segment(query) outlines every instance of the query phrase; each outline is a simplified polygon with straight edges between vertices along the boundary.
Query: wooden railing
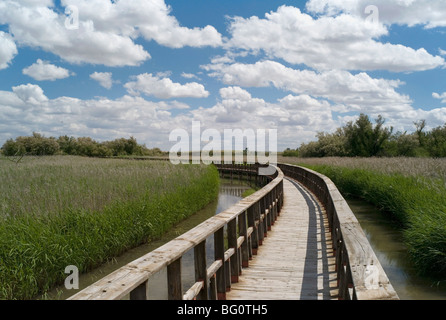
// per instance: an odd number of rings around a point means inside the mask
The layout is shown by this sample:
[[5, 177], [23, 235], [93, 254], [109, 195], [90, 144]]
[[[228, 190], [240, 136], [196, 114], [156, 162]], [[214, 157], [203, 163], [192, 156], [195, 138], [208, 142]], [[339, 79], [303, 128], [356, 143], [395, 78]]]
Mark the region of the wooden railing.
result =
[[292, 165], [278, 164], [279, 167], [285, 175], [301, 183], [315, 195], [326, 209], [336, 257], [336, 265], [339, 294], [339, 300], [377, 300], [381, 299], [388, 300], [398, 299], [398, 296], [368, 241], [357, 219], [333, 182], [328, 178], [318, 173], [308, 169]]
[[[94, 299], [109, 300], [122, 299], [128, 295], [133, 300], [145, 300], [149, 298], [149, 279], [163, 269], [167, 267], [168, 298], [176, 300], [205, 299], [225, 299], [227, 290], [233, 282], [237, 282], [242, 268], [248, 266], [250, 258], [256, 253], [264, 238], [278, 216], [283, 203], [283, 173], [277, 168], [275, 175], [271, 177], [261, 176], [261, 179], [270, 179], [269, 183], [258, 191], [240, 201], [230, 208], [214, 216], [182, 235], [155, 250], [124, 266], [69, 298], [69, 300]], [[184, 254], [192, 249], [194, 249], [195, 282], [189, 290], [183, 292], [182, 283], [181, 260]], [[230, 171], [257, 175], [258, 165], [232, 164], [228, 165], [217, 165], [220, 171]], [[208, 268], [206, 254], [206, 239], [213, 235], [214, 241], [214, 261]]]

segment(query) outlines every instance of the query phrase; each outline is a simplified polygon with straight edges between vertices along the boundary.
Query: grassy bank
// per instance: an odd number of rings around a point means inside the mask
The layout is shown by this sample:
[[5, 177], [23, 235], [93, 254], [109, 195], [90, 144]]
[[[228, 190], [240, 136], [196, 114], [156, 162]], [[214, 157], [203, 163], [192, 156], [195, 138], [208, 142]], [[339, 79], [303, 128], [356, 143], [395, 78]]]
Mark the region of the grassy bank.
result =
[[392, 219], [398, 222], [403, 230], [405, 240], [411, 259], [421, 273], [438, 277], [442, 279], [446, 277], [446, 181], [444, 177], [445, 160], [423, 159], [350, 159], [328, 158], [326, 159], [296, 159], [287, 162], [298, 163], [328, 176], [337, 186], [344, 195], [350, 195], [361, 198], [373, 204], [388, 215]]
[[64, 271], [67, 265], [76, 265], [80, 272], [85, 272], [132, 247], [160, 236], [174, 224], [197, 211], [217, 197], [219, 181], [217, 169], [213, 166], [181, 165], [175, 166], [165, 161], [141, 161], [81, 158], [77, 157], [48, 157], [44, 158], [27, 158], [17, 165], [10, 161], [0, 160], [0, 174], [2, 181], [0, 188], [0, 273], [0, 299], [30, 299], [63, 281], [67, 275]]

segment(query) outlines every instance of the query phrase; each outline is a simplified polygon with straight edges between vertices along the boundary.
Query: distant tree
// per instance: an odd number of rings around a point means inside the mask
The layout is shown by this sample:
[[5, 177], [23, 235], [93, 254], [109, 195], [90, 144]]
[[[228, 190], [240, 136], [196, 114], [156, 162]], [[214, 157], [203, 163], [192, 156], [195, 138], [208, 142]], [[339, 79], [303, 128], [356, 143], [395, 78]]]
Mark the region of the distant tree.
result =
[[446, 157], [446, 125], [442, 126], [444, 127], [438, 127], [431, 130], [426, 136], [426, 148], [432, 157]]
[[78, 137], [76, 143], [76, 149], [75, 154], [79, 155], [88, 156], [90, 157], [99, 155], [98, 148], [99, 144], [91, 138], [89, 137]]
[[345, 133], [343, 128], [338, 128], [335, 132], [331, 134], [325, 133], [319, 133], [317, 134], [320, 151], [321, 157], [331, 157], [338, 156], [342, 157], [347, 155], [347, 151], [346, 147], [347, 141]]
[[287, 157], [297, 157], [299, 156], [299, 152], [298, 149], [294, 149], [288, 148], [287, 149], [283, 151], [282, 156]]
[[12, 139], [8, 139], [4, 144], [2, 147], [2, 151], [3, 155], [8, 156], [24, 155], [26, 152], [25, 147], [21, 144], [18, 143]]
[[68, 155], [76, 155], [77, 143], [77, 139], [73, 137], [69, 137], [66, 135], [62, 136], [60, 136], [57, 140], [58, 143], [60, 148], [61, 152]]
[[17, 137], [15, 140], [10, 139], [2, 146], [4, 156], [25, 155], [53, 155], [59, 152], [60, 148], [59, 145], [55, 139], [51, 137], [47, 138], [42, 135], [38, 133], [34, 132], [33, 135], [28, 137], [22, 136]]
[[134, 137], [130, 137], [129, 139], [122, 138], [111, 141], [104, 142], [103, 145], [107, 147], [111, 152], [113, 156], [137, 155], [142, 155], [143, 153], [143, 147], [139, 145]]
[[312, 141], [308, 143], [303, 143], [299, 149], [299, 156], [304, 158], [319, 157], [323, 157], [323, 155], [321, 151], [319, 142], [313, 141]]
[[351, 156], [368, 157], [380, 155], [384, 149], [386, 143], [392, 134], [394, 128], [383, 128], [385, 121], [381, 115], [375, 120], [376, 124], [374, 127], [368, 116], [364, 114], [361, 114], [355, 123], [350, 122], [344, 127], [344, 131], [347, 141], [346, 149], [348, 154]]
[[33, 135], [28, 137], [24, 136], [17, 137], [15, 140], [11, 139], [7, 140], [2, 147], [2, 153], [6, 156], [29, 155], [51, 155], [59, 153], [69, 155], [76, 155], [94, 157], [105, 157], [131, 155], [144, 155], [148, 153], [155, 155], [166, 155], [160, 149], [156, 148], [152, 150], [147, 149], [144, 145], [139, 145], [134, 137], [116, 139], [112, 141], [98, 142], [89, 137], [81, 137], [77, 138], [64, 135], [56, 139], [53, 137], [47, 138], [38, 133], [33, 133]]
[[425, 129], [426, 125], [426, 120], [420, 120], [416, 122], [414, 122], [414, 124], [416, 128], [416, 135], [418, 139], [419, 143], [420, 146], [423, 147], [425, 146], [426, 138], [426, 133], [422, 131]]
[[385, 147], [383, 154], [386, 156], [390, 156], [394, 157], [398, 156], [411, 157], [417, 157], [423, 155], [422, 148], [420, 148], [419, 142], [418, 138], [416, 134], [408, 134], [407, 132], [401, 133], [403, 132], [398, 132], [389, 138], [388, 142]]

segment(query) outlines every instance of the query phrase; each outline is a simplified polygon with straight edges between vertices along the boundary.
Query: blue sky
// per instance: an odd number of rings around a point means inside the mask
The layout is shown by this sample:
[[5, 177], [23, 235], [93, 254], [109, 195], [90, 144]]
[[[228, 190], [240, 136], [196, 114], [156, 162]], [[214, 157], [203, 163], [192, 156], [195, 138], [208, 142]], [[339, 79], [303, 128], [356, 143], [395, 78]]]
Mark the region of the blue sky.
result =
[[[200, 121], [203, 129], [278, 129], [278, 150], [314, 140], [318, 131], [331, 132], [364, 112], [372, 118], [382, 115], [396, 131], [414, 131], [413, 121], [425, 119], [429, 129], [446, 124], [445, 38], [446, 26], [446, 1], [356, 0], [310, 0], [306, 1], [236, 0], [88, 0], [5, 0], [0, 3], [0, 145], [10, 138], [39, 132], [47, 136], [89, 136], [99, 141], [132, 136], [149, 147], [170, 148], [169, 133], [179, 128], [190, 131], [192, 121]], [[71, 21], [65, 12], [66, 8], [71, 8]]]

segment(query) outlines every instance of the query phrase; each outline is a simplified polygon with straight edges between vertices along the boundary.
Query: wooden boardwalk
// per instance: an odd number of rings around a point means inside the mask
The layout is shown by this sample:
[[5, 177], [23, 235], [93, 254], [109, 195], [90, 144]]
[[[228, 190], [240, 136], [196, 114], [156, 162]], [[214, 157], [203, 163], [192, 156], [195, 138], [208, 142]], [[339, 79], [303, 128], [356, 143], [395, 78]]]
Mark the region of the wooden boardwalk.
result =
[[226, 296], [228, 300], [310, 300], [337, 299], [337, 281], [335, 269], [335, 259], [332, 248], [331, 237], [325, 212], [314, 196], [309, 191], [293, 180], [284, 179], [284, 203], [279, 217], [268, 233], [257, 253], [249, 263], [249, 268], [244, 268], [238, 282], [232, 284], [231, 289]]
[[[258, 175], [259, 164], [229, 164], [219, 165], [219, 171], [241, 176], [248, 174], [255, 175], [255, 181], [265, 183], [264, 187], [231, 207], [210, 218], [177, 238], [120, 268], [69, 298], [73, 300], [91, 299], [98, 300], [118, 300], [129, 296], [131, 300], [146, 300], [150, 298], [150, 278], [167, 268], [167, 286], [168, 300], [210, 299], [247, 300], [309, 300], [326, 299], [355, 300], [395, 300], [399, 299], [359, 223], [337, 188], [330, 179], [306, 168], [280, 163], [274, 176]], [[182, 258], [189, 250], [194, 250], [195, 282], [185, 293], [182, 286]], [[214, 260], [207, 261], [206, 246], [211, 236], [213, 240]]]

